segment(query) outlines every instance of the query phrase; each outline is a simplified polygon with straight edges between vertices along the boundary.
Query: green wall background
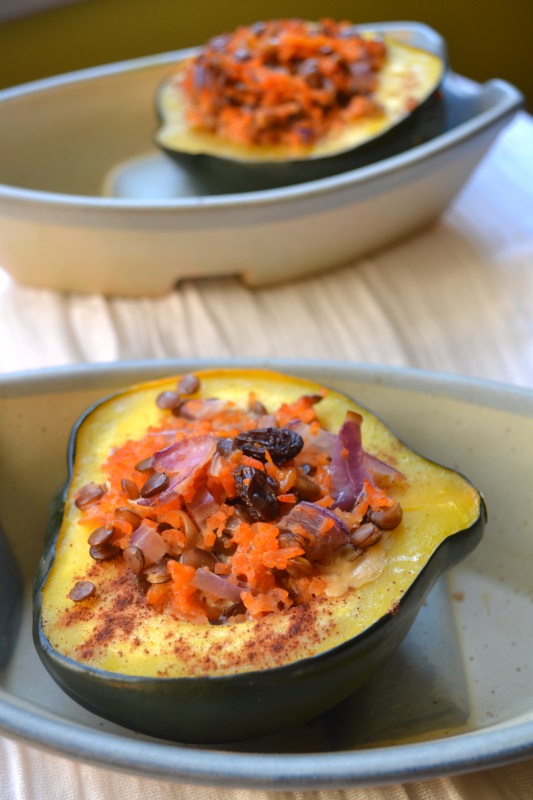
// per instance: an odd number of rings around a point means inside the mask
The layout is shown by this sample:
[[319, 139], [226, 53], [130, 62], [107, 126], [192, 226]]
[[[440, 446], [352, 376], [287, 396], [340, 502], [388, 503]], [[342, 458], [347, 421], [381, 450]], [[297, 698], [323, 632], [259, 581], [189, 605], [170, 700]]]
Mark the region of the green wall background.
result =
[[496, 77], [508, 80], [524, 92], [529, 110], [533, 110], [533, 0], [508, 0], [504, 3], [488, 0], [483, 4], [469, 0], [439, 3], [416, 0], [384, 0], [378, 5], [362, 0], [357, 3], [345, 0], [271, 0], [267, 3], [256, 0], [194, 0], [83, 0], [74, 4], [0, 24], [0, 87], [7, 87], [38, 78], [94, 65], [200, 44], [210, 36], [241, 24], [268, 18], [294, 16], [312, 19], [327, 16], [352, 20], [357, 23], [387, 20], [418, 20], [431, 25], [445, 37], [448, 43], [451, 67], [456, 71], [481, 82]]

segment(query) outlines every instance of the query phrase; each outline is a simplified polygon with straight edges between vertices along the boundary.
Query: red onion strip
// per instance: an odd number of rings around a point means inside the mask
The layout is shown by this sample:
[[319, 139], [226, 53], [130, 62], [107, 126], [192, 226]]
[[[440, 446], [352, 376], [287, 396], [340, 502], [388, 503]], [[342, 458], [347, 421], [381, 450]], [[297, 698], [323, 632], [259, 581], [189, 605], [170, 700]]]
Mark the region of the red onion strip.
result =
[[143, 522], [132, 535], [129, 544], [138, 548], [143, 552], [144, 562], [146, 566], [159, 562], [166, 553], [166, 544], [160, 535], [152, 528]]
[[199, 568], [196, 572], [191, 582], [193, 587], [218, 598], [227, 600], [235, 603], [240, 601], [243, 589], [229, 582], [227, 579], [215, 574], [204, 568]]

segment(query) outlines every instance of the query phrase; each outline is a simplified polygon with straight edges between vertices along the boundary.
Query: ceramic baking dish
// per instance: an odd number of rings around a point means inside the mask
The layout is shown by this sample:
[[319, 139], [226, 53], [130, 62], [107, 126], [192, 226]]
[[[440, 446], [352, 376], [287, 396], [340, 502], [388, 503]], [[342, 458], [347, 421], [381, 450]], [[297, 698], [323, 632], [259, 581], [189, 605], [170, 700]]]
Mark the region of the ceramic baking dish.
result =
[[[0, 265], [21, 283], [70, 291], [128, 295], [160, 295], [182, 278], [240, 274], [249, 284], [262, 284], [305, 275], [344, 264], [413, 231], [435, 219], [450, 202], [523, 101], [520, 92], [507, 83], [496, 79], [481, 85], [449, 72], [442, 85], [441, 120], [425, 141], [403, 150], [393, 145], [376, 150], [376, 161], [310, 182], [262, 189], [252, 181], [233, 180], [227, 174], [217, 182], [199, 172], [186, 172], [157, 150], [151, 139], [157, 126], [154, 102], [156, 88], [175, 62], [191, 51], [182, 51], [91, 69], [38, 82], [0, 92]], [[367, 25], [408, 43], [445, 55], [444, 42], [433, 30], [415, 22]]]
[[210, 747], [180, 745], [137, 734], [86, 711], [61, 691], [41, 664], [32, 641], [32, 584], [43, 545], [49, 502], [66, 475], [66, 449], [70, 431], [79, 413], [99, 398], [134, 382], [214, 366], [206, 361], [165, 361], [70, 368], [0, 376], [0, 515], [5, 531], [0, 536], [0, 731], [66, 756], [160, 779], [262, 789], [321, 789], [409, 781], [508, 763], [533, 754], [533, 631], [531, 567], [533, 556], [532, 522], [529, 504], [533, 438], [533, 391], [419, 371], [360, 365], [294, 361], [229, 361], [215, 366], [269, 367], [309, 378], [346, 392], [374, 411], [401, 438], [429, 458], [465, 473], [485, 495], [489, 517], [485, 535], [479, 547], [432, 590], [410, 633], [395, 653], [360, 691], [307, 725], [249, 742]]

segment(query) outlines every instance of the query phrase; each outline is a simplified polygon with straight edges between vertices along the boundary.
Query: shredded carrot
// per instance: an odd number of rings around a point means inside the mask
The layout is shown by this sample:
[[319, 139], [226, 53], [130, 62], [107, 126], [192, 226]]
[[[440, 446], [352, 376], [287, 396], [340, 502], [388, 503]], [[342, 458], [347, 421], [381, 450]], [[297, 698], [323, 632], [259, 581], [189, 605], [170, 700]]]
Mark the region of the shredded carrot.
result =
[[364, 490], [370, 506], [373, 510], [378, 510], [382, 508], [391, 508], [395, 501], [392, 498], [388, 496], [380, 489], [374, 486], [366, 479], [364, 482]]
[[253, 467], [262, 471], [265, 469], [263, 462], [259, 461], [259, 460], [249, 456], [243, 454], [241, 458], [241, 463], [247, 466]]
[[252, 617], [259, 617], [269, 613], [278, 612], [283, 608], [287, 608], [291, 606], [292, 602], [287, 591], [280, 588], [272, 589], [268, 594], [259, 594], [255, 596], [248, 592], [243, 592], [241, 596], [244, 604]]
[[170, 528], [162, 531], [161, 535], [164, 541], [168, 546], [170, 556], [171, 555], [179, 556], [182, 553], [185, 546], [185, 535], [183, 531], [174, 528]]
[[188, 118], [191, 125], [209, 130], [238, 143], [268, 145], [281, 143], [296, 148], [308, 147], [340, 123], [381, 112], [373, 96], [386, 55], [385, 45], [377, 39], [362, 38], [351, 23], [323, 19], [312, 25], [296, 18], [239, 27], [232, 33], [214, 38], [189, 62], [180, 86], [189, 102]]
[[293, 504], [297, 502], [298, 498], [296, 497], [298, 496], [293, 493], [288, 493], [284, 494], [281, 494], [277, 495], [278, 502], [279, 501], [283, 503]]
[[297, 594], [299, 603], [307, 603], [311, 601], [316, 597], [323, 595], [327, 585], [324, 579], [319, 576], [313, 576], [309, 578], [304, 577], [293, 579], [293, 583]]
[[316, 501], [316, 505], [317, 505], [323, 508], [330, 508], [334, 503], [333, 499], [330, 495], [326, 495], [320, 499]]
[[295, 420], [299, 420], [309, 424], [316, 421], [317, 417], [314, 405], [322, 398], [319, 396], [312, 396], [304, 395], [292, 403], [283, 403], [277, 411], [275, 415], [279, 426], [282, 427]]
[[191, 582], [195, 575], [195, 571], [194, 567], [182, 564], [171, 559], [168, 563], [167, 568], [172, 578], [171, 589], [173, 609], [179, 618], [195, 622], [208, 622], [208, 616], [202, 604], [197, 598], [197, 592], [195, 588], [191, 586]]
[[[258, 411], [237, 408], [234, 404], [193, 398], [185, 416], [177, 416], [162, 409], [159, 427], [150, 428], [139, 441], [128, 440], [111, 451], [102, 467], [105, 484], [97, 485], [97, 499], [80, 508], [79, 524], [112, 531], [107, 543], [113, 551], [133, 549], [123, 557], [132, 571], [141, 558], [141, 569], [135, 573], [146, 590], [146, 603], [156, 613], [164, 613], [189, 623], [226, 622], [226, 612], [237, 621], [283, 612], [295, 604], [307, 603], [326, 594], [327, 584], [318, 552], [332, 551], [349, 543], [348, 532], [357, 528], [368, 512], [392, 507], [396, 500], [367, 480], [355, 506], [347, 512], [336, 508], [331, 483], [331, 454], [302, 440], [297, 455], [277, 465], [274, 461], [277, 438], [272, 436], [272, 451], [253, 457], [245, 454], [234, 442], [223, 442], [247, 431], [257, 430]], [[316, 407], [324, 394], [304, 395], [271, 411], [280, 428], [297, 419], [309, 426], [313, 435], [322, 431]], [[297, 511], [305, 486], [304, 476], [316, 485], [315, 509], [332, 509], [345, 525], [339, 541], [338, 521], [333, 514], [316, 514], [308, 527], [300, 522]], [[169, 476], [151, 461], [160, 451], [183, 441], [187, 468], [168, 466]], [[153, 477], [163, 477], [167, 487], [175, 474], [180, 474], [179, 491], [161, 489], [153, 495], [145, 491]], [[211, 436], [208, 464], [201, 457], [201, 447], [186, 438]], [[206, 591], [195, 587], [206, 584], [204, 574], [194, 581], [198, 568], [210, 572]], [[252, 392], [248, 403], [260, 402]], [[270, 502], [275, 507], [272, 515], [268, 508]], [[248, 485], [249, 495], [241, 490]], [[238, 484], [235, 472], [240, 469]], [[254, 475], [254, 486], [248, 476]]]
[[266, 455], [265, 472], [276, 481], [282, 493], [286, 493], [296, 485], [298, 478], [298, 474], [296, 468], [292, 466], [283, 468], [276, 466], [272, 460], [269, 452], [267, 450]]
[[147, 592], [146, 598], [149, 605], [153, 606], [158, 613], [162, 613], [164, 610], [168, 601], [170, 592], [170, 583], [155, 584], [151, 585]]

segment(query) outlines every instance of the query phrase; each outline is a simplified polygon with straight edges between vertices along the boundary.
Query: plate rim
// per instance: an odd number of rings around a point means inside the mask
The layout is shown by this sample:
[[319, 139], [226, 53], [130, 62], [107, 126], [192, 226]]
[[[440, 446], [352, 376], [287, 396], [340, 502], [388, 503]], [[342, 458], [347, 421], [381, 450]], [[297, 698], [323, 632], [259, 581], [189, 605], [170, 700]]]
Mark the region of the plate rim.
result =
[[[390, 784], [395, 782], [427, 779], [503, 765], [533, 756], [533, 721], [499, 723], [492, 727], [435, 740], [358, 750], [301, 754], [241, 753], [163, 742], [142, 741], [86, 727], [77, 723], [53, 718], [45, 709], [34, 711], [24, 707], [25, 700], [14, 702], [0, 698], [0, 731], [6, 735], [54, 753], [92, 764], [147, 777], [206, 785], [281, 790], [314, 790]], [[116, 384], [117, 373], [127, 381], [142, 372], [146, 378], [210, 367], [275, 369], [298, 374], [312, 373], [324, 382], [335, 377], [368, 384], [385, 384], [390, 388], [432, 394], [533, 417], [533, 390], [526, 387], [441, 372], [358, 362], [303, 359], [178, 359], [128, 361], [49, 368], [0, 374], [0, 399], [41, 393], [47, 386], [58, 391], [93, 387], [99, 378], [102, 390]]]

